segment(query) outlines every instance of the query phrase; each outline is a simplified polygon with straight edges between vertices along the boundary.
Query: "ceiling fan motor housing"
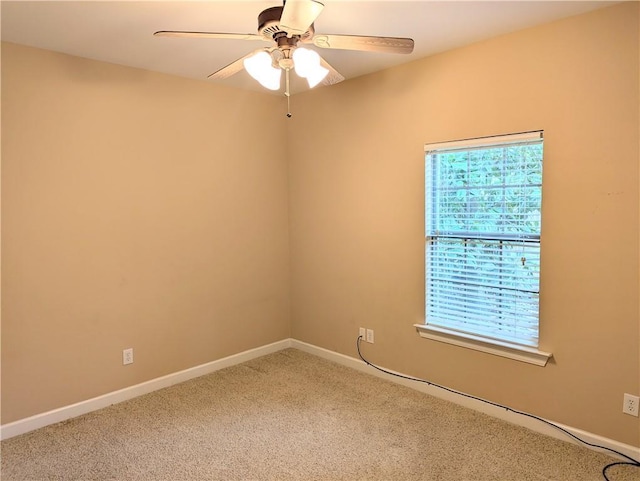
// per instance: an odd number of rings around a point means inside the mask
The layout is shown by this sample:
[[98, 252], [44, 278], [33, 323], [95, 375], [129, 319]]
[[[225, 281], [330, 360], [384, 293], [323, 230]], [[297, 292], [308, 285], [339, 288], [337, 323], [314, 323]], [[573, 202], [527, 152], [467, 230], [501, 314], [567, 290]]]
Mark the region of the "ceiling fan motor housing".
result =
[[[280, 21], [284, 6], [276, 6], [267, 9], [261, 12], [258, 17], [258, 33], [271, 42], [279, 34], [287, 35], [287, 31], [280, 29]], [[312, 23], [303, 35], [293, 35], [301, 40], [311, 39], [314, 33], [314, 26]]]

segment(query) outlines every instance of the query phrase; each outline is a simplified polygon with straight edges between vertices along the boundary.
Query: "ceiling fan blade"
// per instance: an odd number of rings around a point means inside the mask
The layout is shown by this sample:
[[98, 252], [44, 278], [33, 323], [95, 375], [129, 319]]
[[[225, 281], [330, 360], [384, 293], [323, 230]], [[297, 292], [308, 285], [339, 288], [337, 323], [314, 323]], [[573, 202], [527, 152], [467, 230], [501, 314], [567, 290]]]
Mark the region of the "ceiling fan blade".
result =
[[[239, 72], [244, 69], [244, 60], [249, 57], [253, 55], [257, 52], [264, 49], [257, 49], [259, 50], [253, 51], [222, 68], [211, 74], [206, 78], [210, 79], [219, 80], [223, 80]], [[263, 50], [269, 51], [267, 48]]]
[[294, 35], [303, 35], [322, 12], [324, 5], [318, 1], [314, 0], [287, 0], [284, 6], [280, 20], [280, 28], [288, 33], [289, 36]]
[[408, 54], [412, 52], [414, 47], [414, 41], [410, 38], [382, 37], [343, 35], [324, 35], [320, 34], [313, 37], [310, 41], [318, 47], [323, 48], [337, 49], [356, 50], [373, 52], [388, 53]]
[[170, 37], [193, 38], [223, 39], [242, 40], [252, 40], [267, 41], [263, 36], [255, 34], [222, 33], [208, 32], [178, 31], [158, 31], [153, 34], [155, 36]]
[[326, 76], [320, 83], [323, 85], [332, 85], [343, 81], [345, 78], [338, 72], [327, 62], [321, 57], [320, 60], [321, 66], [329, 70], [329, 72]]

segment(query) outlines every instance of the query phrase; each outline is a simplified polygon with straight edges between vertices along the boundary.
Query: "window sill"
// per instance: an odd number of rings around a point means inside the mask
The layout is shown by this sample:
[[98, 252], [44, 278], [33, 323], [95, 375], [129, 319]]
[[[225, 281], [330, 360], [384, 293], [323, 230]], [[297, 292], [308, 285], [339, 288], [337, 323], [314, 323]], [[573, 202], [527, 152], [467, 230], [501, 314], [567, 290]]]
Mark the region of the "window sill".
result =
[[482, 338], [468, 334], [461, 333], [423, 324], [415, 324], [414, 326], [421, 337], [487, 353], [512, 359], [544, 367], [552, 356], [552, 354], [535, 349], [502, 341], [488, 341]]

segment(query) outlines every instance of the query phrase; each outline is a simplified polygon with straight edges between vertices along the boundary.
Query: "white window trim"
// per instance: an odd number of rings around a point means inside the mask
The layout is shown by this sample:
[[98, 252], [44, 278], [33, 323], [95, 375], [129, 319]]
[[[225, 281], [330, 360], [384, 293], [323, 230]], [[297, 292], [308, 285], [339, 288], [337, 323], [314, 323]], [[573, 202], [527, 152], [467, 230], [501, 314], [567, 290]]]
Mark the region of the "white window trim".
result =
[[[544, 367], [553, 354], [534, 348], [504, 341], [486, 338], [472, 334], [426, 324], [415, 324], [414, 326], [421, 337], [507, 358]], [[543, 138], [543, 131], [531, 131], [515, 134], [499, 135], [495, 136], [424, 144], [425, 153], [431, 153], [439, 150], [464, 149], [473, 146], [489, 146], [508, 143], [513, 143], [539, 139]]]
[[472, 146], [478, 146], [487, 147], [495, 145], [503, 145], [509, 143], [514, 143], [542, 139], [543, 137], [543, 131], [531, 131], [514, 134], [498, 135], [494, 136], [466, 139], [432, 143], [426, 143], [424, 146], [425, 153], [432, 152], [445, 149], [449, 150], [458, 148], [463, 149]]
[[530, 347], [513, 344], [504, 341], [490, 340], [474, 335], [425, 324], [415, 324], [414, 326], [421, 337], [487, 353], [539, 366], [544, 367], [553, 354]]

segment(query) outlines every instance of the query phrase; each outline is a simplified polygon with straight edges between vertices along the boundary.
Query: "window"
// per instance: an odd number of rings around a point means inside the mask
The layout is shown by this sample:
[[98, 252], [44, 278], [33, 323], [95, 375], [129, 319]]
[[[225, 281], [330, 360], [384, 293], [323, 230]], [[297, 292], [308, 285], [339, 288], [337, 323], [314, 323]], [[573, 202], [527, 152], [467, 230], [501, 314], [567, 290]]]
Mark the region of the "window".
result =
[[536, 358], [536, 364], [545, 363], [550, 354], [538, 352], [541, 202], [543, 146], [542, 131], [426, 145], [425, 182], [425, 228], [426, 294], [425, 325], [416, 326], [424, 336], [484, 350], [504, 355], [505, 351], [519, 357], [523, 351], [542, 355], [543, 361]]

